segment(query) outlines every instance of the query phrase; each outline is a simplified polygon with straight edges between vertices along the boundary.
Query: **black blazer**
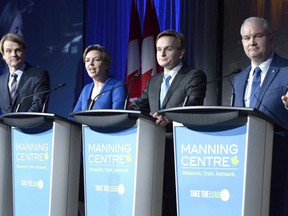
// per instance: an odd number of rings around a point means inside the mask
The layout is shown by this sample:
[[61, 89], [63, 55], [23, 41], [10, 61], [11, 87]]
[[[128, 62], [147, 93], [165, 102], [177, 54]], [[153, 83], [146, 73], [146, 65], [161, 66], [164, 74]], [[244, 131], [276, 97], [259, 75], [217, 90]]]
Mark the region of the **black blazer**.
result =
[[[173, 80], [165, 97], [163, 103], [162, 109], [177, 107], [181, 107], [187, 95], [189, 95], [189, 99], [185, 105], [188, 106], [203, 105], [206, 94], [206, 84], [207, 80], [206, 76], [204, 72], [198, 69], [194, 69], [186, 66], [182, 66]], [[142, 93], [141, 97], [134, 101], [128, 108], [134, 110], [139, 110], [144, 111], [150, 113], [154, 113], [160, 110], [160, 97], [161, 85], [163, 78], [163, 72], [151, 77], [145, 89]]]
[[[18, 87], [16, 95], [16, 98], [14, 102], [11, 101], [9, 89], [8, 85], [9, 77], [9, 72], [4, 74], [0, 77], [0, 107], [3, 114], [8, 113], [15, 112], [17, 106], [24, 97], [30, 95], [48, 90], [50, 90], [50, 79], [48, 71], [39, 68], [33, 67], [26, 63], [26, 65], [20, 80], [19, 79]], [[22, 101], [21, 105], [18, 111], [21, 112], [41, 112], [43, 107], [44, 102], [48, 93], [44, 94], [41, 94], [30, 97]]]

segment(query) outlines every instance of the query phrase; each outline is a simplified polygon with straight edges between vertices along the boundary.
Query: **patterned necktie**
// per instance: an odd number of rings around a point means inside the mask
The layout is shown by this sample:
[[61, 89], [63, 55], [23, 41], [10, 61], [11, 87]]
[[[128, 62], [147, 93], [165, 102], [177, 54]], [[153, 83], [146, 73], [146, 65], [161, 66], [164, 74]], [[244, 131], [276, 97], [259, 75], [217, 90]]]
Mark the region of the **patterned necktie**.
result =
[[170, 85], [169, 82], [172, 77], [168, 74], [165, 75], [164, 84], [162, 86], [160, 98], [160, 105], [162, 108], [162, 104], [163, 102], [165, 97]]
[[12, 79], [10, 90], [10, 92], [11, 100], [13, 101], [15, 100], [17, 89], [16, 91], [17, 87], [17, 78], [19, 76], [15, 73], [14, 73], [11, 75]]
[[249, 106], [252, 107], [256, 107], [256, 105], [258, 100], [258, 96], [260, 88], [261, 80], [261, 69], [258, 67], [257, 66], [254, 70], [254, 76], [253, 78], [251, 91], [250, 98], [250, 102]]

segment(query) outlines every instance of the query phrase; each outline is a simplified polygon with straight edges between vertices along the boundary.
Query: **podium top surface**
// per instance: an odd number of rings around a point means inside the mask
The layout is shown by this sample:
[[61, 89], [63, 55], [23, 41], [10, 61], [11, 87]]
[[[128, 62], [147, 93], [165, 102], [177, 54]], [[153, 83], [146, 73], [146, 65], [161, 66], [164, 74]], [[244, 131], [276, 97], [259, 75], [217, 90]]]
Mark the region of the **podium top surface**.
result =
[[127, 110], [122, 110], [104, 109], [101, 109], [97, 110], [88, 110], [71, 113], [69, 115], [78, 123], [83, 124], [94, 127], [104, 127], [125, 126], [130, 126], [135, 125], [137, 119], [140, 118], [148, 119], [152, 121], [155, 121], [153, 117], [150, 115], [141, 111]]
[[10, 113], [4, 114], [0, 116], [0, 120], [5, 124], [11, 126], [21, 128], [31, 128], [39, 126], [44, 124], [48, 122], [53, 122], [54, 120], [58, 120], [69, 121], [69, 120], [65, 118], [58, 115], [49, 113], [29, 112], [18, 112], [16, 113]]
[[185, 125], [195, 125], [222, 124], [239, 122], [248, 116], [255, 116], [265, 120], [271, 123], [275, 126], [281, 128], [286, 128], [286, 127], [272, 119], [271, 117], [254, 108], [239, 107], [217, 106], [189, 106], [185, 107], [177, 107], [168, 109], [164, 109], [158, 112], [164, 115], [169, 119], [177, 122], [182, 123]]

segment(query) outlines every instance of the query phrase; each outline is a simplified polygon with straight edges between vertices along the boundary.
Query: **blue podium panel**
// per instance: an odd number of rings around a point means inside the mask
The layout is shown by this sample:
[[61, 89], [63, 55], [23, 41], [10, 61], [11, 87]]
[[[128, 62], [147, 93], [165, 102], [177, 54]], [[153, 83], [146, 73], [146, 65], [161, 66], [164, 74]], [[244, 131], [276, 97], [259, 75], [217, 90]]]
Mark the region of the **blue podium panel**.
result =
[[267, 121], [254, 116], [247, 116], [247, 120], [238, 124], [233, 124], [189, 125], [189, 126], [174, 122], [174, 139], [176, 178], [177, 200], [177, 207], [178, 215], [183, 216], [205, 216], [209, 215], [218, 216], [269, 216], [269, 210], [270, 188], [273, 141], [273, 125]]
[[274, 124], [269, 117], [256, 110], [249, 108], [225, 107], [202, 106], [198, 107], [184, 107], [162, 110], [160, 113], [165, 115], [173, 121], [175, 166], [176, 185], [177, 195], [177, 206], [178, 216], [205, 216], [209, 215], [218, 216], [269, 216], [269, 210], [272, 156], [273, 146], [273, 136]]
[[82, 123], [83, 155], [85, 198], [85, 211], [87, 216], [148, 216], [161, 216], [164, 161], [165, 139], [165, 128], [156, 125], [153, 118], [149, 114], [144, 114], [139, 111], [121, 110], [90, 110], [70, 114], [72, 115], [77, 123]]
[[98, 132], [87, 126], [83, 126], [84, 165], [85, 185], [85, 203], [86, 215], [91, 216], [102, 216], [133, 215], [135, 203], [136, 170], [137, 146], [137, 126], [122, 131], [112, 132]]
[[11, 139], [11, 132], [10, 127], [7, 126], [1, 123], [0, 124], [0, 216], [12, 216], [13, 214], [13, 203], [12, 192], [13, 194], [12, 185], [12, 172]]
[[174, 128], [175, 136], [175, 153], [177, 180], [177, 193], [178, 215], [185, 216], [208, 216], [206, 215], [220, 216], [243, 215], [243, 199], [245, 190], [244, 173], [245, 173], [247, 149], [246, 143], [247, 125], [236, 127], [236, 128], [216, 126], [189, 127], [180, 126]]
[[53, 142], [52, 144], [53, 130], [51, 129], [36, 134], [32, 133], [26, 133], [21, 130], [16, 128], [12, 128], [12, 151], [13, 163], [12, 167], [13, 171], [13, 181], [14, 203], [14, 216], [46, 216], [50, 215], [51, 195], [52, 173], [51, 166], [53, 155], [52, 157]]

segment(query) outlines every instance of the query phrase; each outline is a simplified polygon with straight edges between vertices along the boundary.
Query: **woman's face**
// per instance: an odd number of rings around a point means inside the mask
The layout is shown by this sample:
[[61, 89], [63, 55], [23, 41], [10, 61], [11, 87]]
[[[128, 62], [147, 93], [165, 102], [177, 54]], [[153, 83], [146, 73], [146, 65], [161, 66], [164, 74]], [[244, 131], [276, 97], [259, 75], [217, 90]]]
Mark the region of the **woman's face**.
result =
[[102, 53], [100, 51], [96, 50], [92, 50], [88, 52], [85, 58], [85, 67], [89, 76], [94, 80], [95, 78], [96, 80], [104, 76], [106, 76], [107, 65], [103, 59]]

